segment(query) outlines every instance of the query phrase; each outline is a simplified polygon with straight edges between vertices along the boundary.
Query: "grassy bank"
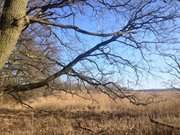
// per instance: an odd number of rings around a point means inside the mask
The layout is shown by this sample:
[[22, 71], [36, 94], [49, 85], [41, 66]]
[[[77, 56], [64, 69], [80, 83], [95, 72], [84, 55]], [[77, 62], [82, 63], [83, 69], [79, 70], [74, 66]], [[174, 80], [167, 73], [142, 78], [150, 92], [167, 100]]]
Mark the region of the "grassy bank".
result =
[[11, 103], [5, 104], [4, 102], [1, 106], [0, 113], [0, 134], [5, 135], [180, 135], [180, 130], [166, 127], [150, 122], [149, 117], [151, 117], [159, 121], [173, 125], [177, 126], [180, 125], [180, 93], [172, 92], [157, 92], [155, 93], [151, 92], [147, 93], [141, 92], [142, 93], [136, 93], [140, 101], [147, 101], [145, 100], [150, 99], [154, 102], [145, 106], [137, 106], [129, 103], [127, 99], [113, 101], [105, 95], [97, 93], [89, 95], [81, 94], [79, 95], [86, 97], [86, 99], [77, 96], [73, 96], [69, 94], [62, 93], [58, 93], [58, 96], [53, 96], [41, 97], [27, 101], [34, 109], [27, 109], [19, 105]]

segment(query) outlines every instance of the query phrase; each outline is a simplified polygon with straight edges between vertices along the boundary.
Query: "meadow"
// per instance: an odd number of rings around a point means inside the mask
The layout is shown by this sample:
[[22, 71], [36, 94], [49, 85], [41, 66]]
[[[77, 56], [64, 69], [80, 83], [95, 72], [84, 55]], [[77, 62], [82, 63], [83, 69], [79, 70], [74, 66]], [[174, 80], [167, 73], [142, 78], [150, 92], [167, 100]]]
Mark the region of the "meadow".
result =
[[[146, 101], [147, 99], [151, 99], [152, 103], [144, 106], [137, 106], [132, 104], [126, 99], [121, 99], [111, 100], [108, 96], [101, 93], [95, 93], [87, 94], [79, 93], [80, 96], [72, 95], [67, 93], [61, 92], [56, 93], [56, 94], [44, 97], [38, 97], [25, 102], [33, 107], [33, 109], [27, 108], [24, 107], [20, 104], [15, 103], [15, 101], [9, 101], [1, 99], [0, 116], [0, 134], [3, 135], [180, 135], [180, 129], [174, 127], [180, 127], [180, 92], [161, 91], [163, 92], [136, 92], [135, 94], [139, 99], [141, 101]], [[154, 118], [153, 119], [173, 126], [173, 127], [169, 127], [161, 125], [151, 121], [150, 118]]]

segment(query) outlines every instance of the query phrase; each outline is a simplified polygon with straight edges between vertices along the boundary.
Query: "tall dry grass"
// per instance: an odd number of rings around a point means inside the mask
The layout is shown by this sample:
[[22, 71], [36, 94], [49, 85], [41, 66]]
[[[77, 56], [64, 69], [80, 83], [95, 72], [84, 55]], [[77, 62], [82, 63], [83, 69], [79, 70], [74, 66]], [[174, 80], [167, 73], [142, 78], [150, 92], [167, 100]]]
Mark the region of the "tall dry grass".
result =
[[140, 101], [145, 101], [149, 98], [155, 102], [144, 106], [137, 106], [130, 103], [126, 99], [122, 100], [118, 99], [114, 101], [104, 94], [96, 93], [90, 95], [82, 94], [79, 96], [86, 97], [86, 99], [73, 95], [75, 96], [65, 93], [58, 93], [58, 96], [52, 95], [54, 96], [41, 97], [34, 99], [28, 101], [28, 104], [32, 106], [34, 110], [25, 108], [12, 102], [6, 103], [1, 104], [0, 115], [0, 134], [5, 135], [91, 135], [158, 135], [180, 135], [180, 131], [155, 124], [150, 122], [149, 117], [152, 117], [158, 120], [174, 125], [180, 125], [180, 93], [172, 92], [161, 92], [149, 93], [142, 92], [140, 93], [135, 93], [138, 97]]

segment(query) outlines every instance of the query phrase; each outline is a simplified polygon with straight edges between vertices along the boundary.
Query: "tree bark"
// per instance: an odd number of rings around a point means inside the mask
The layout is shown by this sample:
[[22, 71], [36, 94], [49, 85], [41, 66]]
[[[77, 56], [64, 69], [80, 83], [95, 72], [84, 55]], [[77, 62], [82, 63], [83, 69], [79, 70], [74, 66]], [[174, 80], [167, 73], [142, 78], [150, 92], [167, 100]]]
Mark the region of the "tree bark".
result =
[[28, 0], [5, 0], [5, 4], [4, 5], [1, 19], [0, 24], [0, 69], [2, 69], [2, 68], [8, 59], [13, 50], [14, 49], [15, 49], [17, 42], [22, 31], [27, 23], [26, 11], [27, 3]]

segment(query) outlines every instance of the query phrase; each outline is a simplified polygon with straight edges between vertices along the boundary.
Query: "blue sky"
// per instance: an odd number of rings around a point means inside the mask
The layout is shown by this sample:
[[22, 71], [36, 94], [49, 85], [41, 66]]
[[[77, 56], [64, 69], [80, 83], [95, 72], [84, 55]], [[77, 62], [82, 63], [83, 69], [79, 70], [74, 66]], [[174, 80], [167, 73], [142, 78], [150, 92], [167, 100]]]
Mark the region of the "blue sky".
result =
[[[131, 68], [124, 69], [121, 74], [114, 74], [111, 79], [117, 82], [118, 81], [126, 86], [132, 87], [136, 89], [141, 89], [162, 88], [169, 87], [167, 80], [172, 80], [169, 74], [162, 73], [159, 71], [165, 71], [169, 67], [164, 63], [164, 59], [156, 55], [156, 49], [154, 44], [149, 44], [148, 47], [152, 50], [150, 51], [143, 49], [145, 57], [151, 62], [149, 62], [151, 69], [151, 74], [146, 71], [141, 70], [142, 74], [140, 73], [139, 81], [138, 86], [135, 82], [135, 75]], [[88, 8], [89, 7], [84, 7], [85, 13], [80, 14], [76, 14], [74, 19], [71, 18], [67, 20], [59, 20], [59, 22], [67, 24], [74, 24], [80, 27], [89, 31], [98, 32], [111, 32], [116, 31], [122, 28], [127, 22], [129, 13], [123, 14], [116, 14], [110, 11], [106, 10], [96, 16], [93, 15], [92, 9]], [[65, 33], [63, 34], [62, 30], [56, 29], [55, 28], [55, 32], [73, 49], [69, 50], [64, 48], [60, 53], [61, 60], [65, 62], [65, 63], [71, 60], [79, 54], [88, 49], [92, 47], [100, 42], [105, 40], [106, 38], [97, 37], [89, 36], [77, 33], [71, 30], [65, 31], [69, 33]], [[148, 64], [143, 61], [139, 51], [132, 48], [124, 45], [117, 42], [108, 45], [114, 54], [118, 54], [124, 58], [131, 60], [131, 62], [140, 66], [140, 67], [147, 68]], [[156, 39], [153, 34], [148, 32], [144, 34], [139, 29], [134, 36], [138, 41], [155, 41]], [[115, 70], [117, 71], [119, 69], [115, 69], [115, 67], [107, 63], [100, 59], [96, 59], [98, 62], [100, 67], [105, 69], [106, 71]], [[169, 48], [169, 43], [165, 43], [157, 45], [162, 49]], [[170, 37], [180, 37], [177, 31], [176, 33], [168, 33]], [[168, 27], [173, 24], [167, 24], [165, 23], [161, 25], [163, 27], [167, 26]], [[82, 64], [78, 64], [75, 68], [82, 68]], [[175, 44], [178, 49], [180, 44]], [[126, 40], [121, 38], [119, 39], [126, 42]], [[75, 35], [78, 36], [79, 39], [75, 38]], [[175, 22], [179, 25], [178, 21]], [[94, 72], [96, 75], [96, 69]]]

